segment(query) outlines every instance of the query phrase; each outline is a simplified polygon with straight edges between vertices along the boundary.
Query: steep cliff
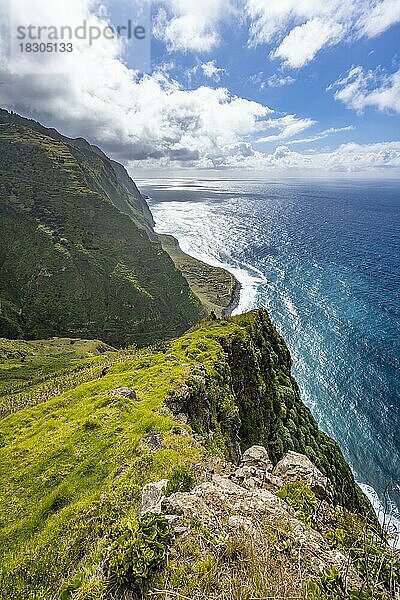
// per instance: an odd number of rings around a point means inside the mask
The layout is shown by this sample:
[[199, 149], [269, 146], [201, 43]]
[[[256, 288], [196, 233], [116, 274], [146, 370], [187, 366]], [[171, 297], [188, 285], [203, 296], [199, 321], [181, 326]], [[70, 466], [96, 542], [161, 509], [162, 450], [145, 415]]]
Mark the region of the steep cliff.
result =
[[[301, 402], [297, 386], [291, 376], [289, 352], [264, 311], [260, 310], [238, 317], [204, 321], [180, 338], [139, 351], [132, 349], [116, 352], [105, 346], [56, 342], [39, 352], [36, 345], [5, 341], [0, 346], [3, 357], [3, 397], [0, 407], [0, 479], [3, 499], [0, 505], [2, 568], [0, 579], [0, 598], [31, 599], [75, 599], [136, 598], [125, 591], [132, 583], [131, 565], [136, 569], [135, 582], [150, 575], [146, 565], [169, 545], [170, 535], [160, 521], [160, 531], [149, 523], [139, 536], [137, 516], [144, 484], [166, 478], [171, 480], [171, 491], [180, 490], [180, 472], [186, 485], [191, 467], [200, 473], [202, 465], [229, 459], [237, 465], [242, 451], [255, 443], [263, 445], [271, 460], [267, 470], [274, 468], [275, 482], [287, 475], [287, 459], [275, 465], [290, 449], [308, 455], [321, 473], [316, 480], [328, 477], [333, 485], [328, 497], [333, 511], [338, 504], [362, 516], [370, 507], [357, 486], [337, 444], [319, 430], [308, 409]], [[28, 375], [33, 363], [43, 376], [32, 380]], [[273, 536], [271, 549], [283, 542]], [[242, 486], [240, 473], [236, 473], [235, 485]]]
[[153, 230], [153, 219], [144, 199], [122, 165], [110, 160], [98, 149], [82, 139], [72, 140], [35, 122], [0, 110], [0, 214], [2, 234], [0, 240], [0, 336], [12, 338], [41, 338], [56, 335], [97, 338], [119, 346], [134, 342], [141, 345], [180, 334], [205, 315], [205, 310], [169, 257], [163, 250]]

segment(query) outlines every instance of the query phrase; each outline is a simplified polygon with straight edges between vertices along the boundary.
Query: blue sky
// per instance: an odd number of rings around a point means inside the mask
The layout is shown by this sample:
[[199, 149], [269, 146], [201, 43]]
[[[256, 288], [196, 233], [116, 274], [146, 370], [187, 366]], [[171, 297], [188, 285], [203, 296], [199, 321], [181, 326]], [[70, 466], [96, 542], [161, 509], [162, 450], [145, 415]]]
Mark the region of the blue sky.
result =
[[[212, 0], [154, 0], [151, 4], [146, 0], [71, 0], [67, 3], [55, 3], [50, 0], [13, 0], [11, 23], [20, 24], [33, 15], [38, 24], [79, 24], [84, 19], [97, 26], [115, 25], [141, 19], [152, 32], [147, 41], [151, 47], [151, 67], [143, 74], [137, 50], [145, 54], [145, 46], [124, 39], [73, 40], [74, 51], [68, 55], [3, 55], [0, 100], [3, 106], [56, 127], [68, 135], [83, 136], [129, 167], [138, 170], [245, 170], [262, 172], [380, 174], [397, 177], [400, 172], [400, 0]], [[138, 6], [151, 10], [151, 21], [137, 14]]]
[[[210, 52], [168, 52], [164, 43], [154, 39], [152, 46], [152, 62], [155, 67], [173, 61], [173, 68], [168, 72], [187, 89], [193, 89], [197, 86], [206, 85], [213, 87], [226, 86], [233, 94], [267, 105], [284, 114], [294, 114], [317, 121], [300, 139], [322, 130], [351, 126], [355, 129], [338, 133], [313, 143], [312, 148], [335, 147], [339, 144], [352, 140], [363, 144], [385, 140], [394, 141], [399, 138], [400, 126], [399, 113], [389, 109], [382, 111], [367, 106], [361, 113], [347, 107], [342, 102], [335, 100], [334, 92], [326, 89], [356, 65], [362, 65], [367, 70], [386, 69], [389, 74], [400, 68], [400, 25], [395, 25], [377, 38], [343, 42], [333, 47], [324, 49], [311, 62], [300, 69], [292, 69], [281, 65], [279, 61], [269, 57], [268, 45], [249, 48], [247, 44], [247, 27], [243, 25], [236, 28], [226, 26], [222, 27], [220, 46]], [[189, 80], [186, 72], [209, 61], [215, 62], [216, 67], [223, 70], [216, 82], [206, 76], [199, 67]], [[256, 145], [259, 150], [269, 151], [275, 146], [271, 143]], [[312, 146], [308, 143], [296, 146], [298, 150], [308, 150]], [[292, 82], [285, 85], [275, 85], [280, 79]]]

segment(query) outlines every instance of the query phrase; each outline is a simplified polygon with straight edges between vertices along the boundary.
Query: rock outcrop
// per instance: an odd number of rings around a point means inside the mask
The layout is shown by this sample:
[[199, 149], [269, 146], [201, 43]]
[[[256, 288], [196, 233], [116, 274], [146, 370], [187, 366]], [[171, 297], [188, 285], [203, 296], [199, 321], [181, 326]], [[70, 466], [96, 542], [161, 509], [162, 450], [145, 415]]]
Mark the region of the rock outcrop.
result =
[[[140, 518], [147, 513], [164, 514], [177, 535], [185, 535], [193, 521], [199, 524], [214, 535], [231, 535], [236, 531], [243, 531], [261, 546], [269, 543], [260, 524], [266, 524], [289, 539], [291, 544], [298, 549], [298, 557], [309, 576], [319, 576], [324, 570], [334, 567], [341, 573], [346, 575], [346, 579], [352, 587], [361, 586], [361, 580], [356, 570], [348, 564], [348, 559], [340, 552], [331, 548], [318, 530], [301, 521], [287, 503], [270, 490], [278, 490], [287, 481], [299, 481], [313, 484], [318, 492], [331, 489], [331, 485], [305, 455], [289, 452], [273, 471], [283, 474], [282, 479], [272, 473], [273, 468], [266, 449], [261, 446], [253, 446], [244, 453], [240, 464], [236, 469], [232, 464], [230, 470], [225, 463], [222, 471], [231, 471], [231, 475], [221, 475], [209, 472], [205, 480], [189, 492], [177, 492], [166, 498], [163, 492], [167, 484], [166, 480], [146, 485], [142, 492], [142, 501], [139, 511]], [[324, 497], [332, 498], [327, 492]]]
[[[266, 311], [261, 309], [208, 325], [209, 333], [204, 336], [204, 327], [199, 328], [200, 344], [204, 349], [193, 349], [193, 356], [199, 357], [199, 362], [191, 366], [185, 379], [178, 389], [173, 390], [164, 402], [176, 417], [181, 413], [186, 414], [188, 423], [202, 445], [234, 462], [238, 462], [243, 451], [255, 445], [264, 446], [267, 450], [271, 466], [277, 464], [289, 451], [307, 456], [319, 471], [305, 475], [310, 464], [306, 462], [300, 467], [308, 484], [311, 477], [316, 490], [323, 495], [324, 478], [328, 478], [333, 486], [327, 490], [327, 497], [333, 494], [334, 502], [358, 513], [372, 511], [369, 503], [356, 484], [352, 473], [337, 443], [320, 430], [310, 410], [302, 402], [298, 386], [291, 373], [291, 357], [286, 344], [273, 325]], [[238, 473], [238, 484], [246, 480], [246, 485], [254, 487], [260, 475], [256, 459], [243, 456], [242, 471]], [[264, 484], [274, 490], [279, 484], [279, 473], [269, 468], [263, 471]], [[213, 355], [212, 366], [201, 360], [201, 354], [208, 345]], [[285, 476], [289, 482], [290, 472]], [[247, 476], [251, 473], [253, 480]]]
[[329, 479], [322, 474], [315, 466], [307, 456], [295, 452], [289, 451], [277, 464], [273, 470], [274, 475], [280, 478], [283, 483], [298, 481], [305, 483], [320, 499], [333, 501], [333, 489]]
[[123, 386], [118, 388], [117, 388], [109, 392], [109, 396], [112, 397], [124, 397], [130, 399], [136, 399], [137, 396], [135, 390], [127, 386]]

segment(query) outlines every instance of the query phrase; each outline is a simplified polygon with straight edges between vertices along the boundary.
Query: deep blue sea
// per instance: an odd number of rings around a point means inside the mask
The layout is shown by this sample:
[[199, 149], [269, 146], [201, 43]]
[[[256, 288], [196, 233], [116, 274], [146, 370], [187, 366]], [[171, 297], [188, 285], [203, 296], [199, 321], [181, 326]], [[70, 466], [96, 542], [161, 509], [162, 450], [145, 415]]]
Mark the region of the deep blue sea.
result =
[[243, 286], [239, 312], [259, 306], [265, 306], [292, 352], [294, 374], [300, 386], [303, 399], [313, 412], [321, 427], [339, 442], [359, 482], [369, 485], [383, 498], [386, 488], [400, 511], [400, 182], [276, 182], [179, 179], [171, 180], [139, 181], [140, 190], [151, 197], [150, 203], [158, 231], [176, 235], [185, 251], [214, 264], [223, 264], [236, 274]]

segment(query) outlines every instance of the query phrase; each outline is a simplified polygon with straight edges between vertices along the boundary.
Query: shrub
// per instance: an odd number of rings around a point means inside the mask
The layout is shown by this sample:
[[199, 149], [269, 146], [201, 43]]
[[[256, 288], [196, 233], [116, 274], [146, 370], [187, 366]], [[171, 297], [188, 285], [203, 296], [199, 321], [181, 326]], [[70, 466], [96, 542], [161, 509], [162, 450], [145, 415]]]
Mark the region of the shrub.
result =
[[340, 600], [346, 598], [348, 598], [342, 576], [336, 567], [332, 566], [331, 568], [324, 571], [319, 579], [310, 579], [306, 582], [305, 589], [305, 595], [308, 600]]
[[311, 527], [313, 521], [314, 509], [316, 502], [316, 497], [310, 488], [301, 482], [290, 482], [285, 485], [277, 492], [277, 496], [286, 501], [287, 504], [295, 510], [296, 517]]
[[138, 521], [128, 521], [117, 529], [116, 537], [108, 549], [108, 572], [111, 579], [115, 579], [119, 585], [132, 588], [142, 588], [154, 574], [165, 566], [167, 557], [168, 547], [173, 538], [173, 533], [165, 517], [149, 513]]
[[194, 487], [196, 483], [195, 478], [193, 471], [189, 468], [185, 467], [176, 467], [173, 471], [171, 475], [167, 485], [165, 488], [164, 492], [167, 497], [174, 493], [179, 492], [187, 492], [191, 491]]
[[327, 533], [326, 538], [331, 545], [349, 554], [355, 567], [359, 570], [369, 587], [381, 584], [388, 590], [392, 592], [400, 582], [400, 562], [394, 551], [388, 546], [387, 537], [383, 532], [377, 530], [366, 520], [345, 510], [339, 514], [337, 528]]

